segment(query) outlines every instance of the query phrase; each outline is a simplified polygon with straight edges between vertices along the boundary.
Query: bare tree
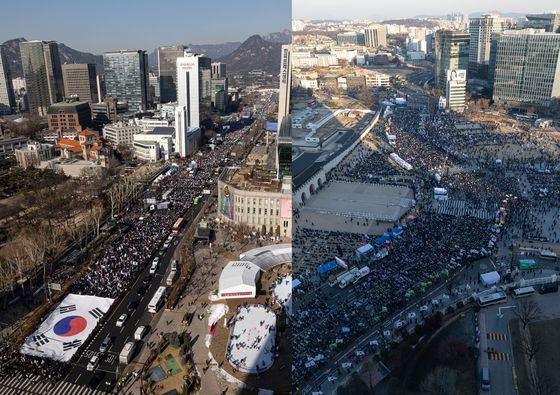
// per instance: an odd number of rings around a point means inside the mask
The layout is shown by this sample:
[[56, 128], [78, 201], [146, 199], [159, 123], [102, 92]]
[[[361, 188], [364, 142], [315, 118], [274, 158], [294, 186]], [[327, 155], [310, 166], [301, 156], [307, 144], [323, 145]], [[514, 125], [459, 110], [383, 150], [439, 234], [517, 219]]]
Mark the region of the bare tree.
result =
[[528, 358], [529, 362], [532, 362], [536, 355], [542, 348], [544, 341], [542, 337], [530, 331], [525, 331], [525, 333], [521, 335], [520, 348], [522, 353]]
[[41, 266], [42, 266], [42, 273], [43, 280], [46, 284], [47, 272], [47, 255], [51, 239], [52, 229], [48, 228], [45, 226], [38, 226], [31, 232], [27, 232], [21, 239], [24, 250], [35, 268]]
[[450, 395], [460, 393], [458, 390], [458, 378], [457, 373], [454, 369], [438, 366], [426, 376], [426, 377], [420, 384], [420, 390], [424, 393], [436, 395]]
[[542, 312], [538, 304], [534, 300], [526, 298], [516, 300], [516, 307], [513, 311], [515, 316], [518, 318], [522, 325], [522, 329], [525, 330], [529, 324], [535, 320]]
[[528, 376], [529, 376], [530, 392], [529, 390], [530, 395], [550, 395], [557, 394], [558, 388], [550, 377], [544, 375], [539, 373], [536, 369], [530, 369]]
[[91, 205], [90, 211], [91, 217], [94, 222], [95, 228], [95, 232], [96, 236], [99, 236], [100, 232], [100, 227], [101, 221], [105, 212], [103, 205], [100, 201], [97, 201], [92, 204]]
[[25, 275], [28, 269], [28, 258], [20, 243], [15, 240], [12, 240], [3, 247], [3, 257], [6, 263], [5, 271], [11, 272], [12, 266], [15, 272], [10, 276], [6, 276], [2, 273], [3, 280], [5, 280], [13, 284], [19, 279], [21, 283], [22, 291], [25, 291], [24, 286], [24, 281]]

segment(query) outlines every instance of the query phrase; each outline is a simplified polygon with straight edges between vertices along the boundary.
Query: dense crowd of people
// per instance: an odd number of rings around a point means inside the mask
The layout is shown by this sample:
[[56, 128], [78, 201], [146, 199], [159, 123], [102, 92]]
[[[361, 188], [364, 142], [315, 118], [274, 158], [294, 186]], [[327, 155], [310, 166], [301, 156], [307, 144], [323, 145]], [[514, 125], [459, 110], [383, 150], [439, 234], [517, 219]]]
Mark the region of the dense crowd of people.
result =
[[5, 345], [0, 352], [0, 377], [20, 374], [26, 377], [32, 377], [42, 382], [48, 381], [52, 383], [59, 381], [65, 376], [69, 369], [69, 365], [62, 362], [25, 355], [20, 353], [19, 350], [13, 348], [9, 345]]
[[[193, 198], [201, 194], [203, 189], [209, 187], [215, 180], [215, 170], [224, 164], [224, 159], [229, 155], [232, 145], [242, 136], [246, 128], [226, 134], [222, 144], [218, 145], [212, 150], [204, 153], [203, 160], [196, 163], [197, 170], [194, 174], [190, 170], [191, 164], [175, 164], [167, 174], [149, 187], [159, 196], [166, 191], [171, 191], [166, 198], [171, 203], [167, 209], [146, 210], [146, 206], [140, 201], [131, 203], [119, 219], [114, 238], [104, 246], [101, 255], [71, 287], [71, 292], [88, 295], [117, 298], [129, 287], [136, 274], [154, 253], [170, 231], [175, 221], [194, 205]], [[0, 375], [16, 371], [32, 375], [39, 380], [58, 381], [66, 374], [69, 368], [68, 364], [21, 354], [19, 350], [7, 345], [0, 356]]]
[[[242, 130], [226, 135], [224, 143], [204, 154], [204, 160], [196, 163], [196, 170], [194, 174], [188, 166], [195, 166], [190, 164], [181, 166], [159, 181], [157, 188], [160, 194], [170, 190], [166, 200], [171, 203], [168, 209], [156, 209], [149, 215], [144, 215], [142, 220], [135, 221], [130, 230], [124, 234], [119, 242], [108, 245], [103, 254], [73, 286], [73, 292], [83, 294], [116, 298], [128, 287], [136, 272], [140, 270], [169, 233], [175, 221], [183, 214], [185, 210], [193, 205], [193, 201], [211, 181], [215, 170], [227, 154], [231, 144], [240, 137]], [[144, 212], [140, 201], [126, 215], [121, 221], [125, 221], [131, 217], [137, 218]]]
[[[334, 179], [366, 183], [410, 184], [415, 192], [417, 218], [386, 246], [375, 246], [373, 235], [315, 230], [312, 224], [299, 220], [301, 207], [294, 209], [294, 278], [302, 282], [294, 292], [294, 358], [293, 381], [297, 385], [319, 370], [325, 361], [330, 361], [356, 339], [391, 318], [392, 314], [413, 303], [427, 303], [421, 296], [431, 288], [470, 263], [491, 253], [496, 246], [509, 247], [515, 240], [531, 238], [543, 241], [560, 242], [560, 233], [557, 229], [560, 206], [560, 162], [554, 150], [559, 148], [553, 137], [538, 131], [509, 130], [505, 133], [493, 125], [474, 124], [455, 114], [400, 108], [381, 118], [371, 133], [374, 143], [366, 141], [360, 145], [335, 169], [327, 175], [327, 183]], [[368, 267], [371, 273], [345, 289], [340, 289], [334, 280], [333, 273], [319, 274], [317, 269], [322, 264], [334, 260], [335, 256], [352, 267]], [[488, 210], [491, 219], [475, 217], [473, 210], [453, 215], [436, 212], [434, 202], [433, 187], [445, 188], [451, 201], [460, 201], [463, 208]], [[408, 172], [388, 158], [390, 152], [394, 152], [414, 168]], [[359, 258], [355, 250], [366, 243], [374, 245], [373, 252]], [[502, 209], [507, 222], [501, 223], [499, 238], [494, 224], [502, 220], [497, 211]], [[342, 265], [337, 265], [334, 274], [343, 272]], [[389, 254], [385, 256], [378, 254], [383, 249]], [[389, 136], [396, 137], [390, 145]], [[392, 229], [397, 223], [387, 223]]]
[[[464, 265], [481, 256], [491, 236], [488, 222], [472, 217], [461, 218], [427, 213], [421, 216], [396, 239], [384, 247], [389, 251], [387, 256], [379, 260], [375, 260], [375, 251], [359, 259], [354, 251], [341, 256], [345, 262], [358, 267], [369, 266], [370, 274], [351, 287], [352, 297], [348, 297], [345, 290], [317, 286], [318, 273], [308, 269], [296, 276], [302, 283], [295, 299], [294, 314], [294, 367], [295, 381], [313, 372], [313, 368], [307, 369], [305, 365], [309, 359], [322, 355], [326, 356], [336, 353], [336, 348], [330, 348], [340, 338], [344, 344], [350, 343], [379, 320], [410, 302], [410, 295], [422, 295], [430, 285], [442, 278], [450, 275]], [[306, 251], [311, 256], [315, 253], [320, 257], [327, 239], [337, 239], [342, 244], [350, 245], [368, 242], [373, 244], [373, 240], [364, 235], [332, 234], [325, 232], [312, 231], [318, 243], [305, 245]], [[341, 327], [347, 328], [342, 333]]]

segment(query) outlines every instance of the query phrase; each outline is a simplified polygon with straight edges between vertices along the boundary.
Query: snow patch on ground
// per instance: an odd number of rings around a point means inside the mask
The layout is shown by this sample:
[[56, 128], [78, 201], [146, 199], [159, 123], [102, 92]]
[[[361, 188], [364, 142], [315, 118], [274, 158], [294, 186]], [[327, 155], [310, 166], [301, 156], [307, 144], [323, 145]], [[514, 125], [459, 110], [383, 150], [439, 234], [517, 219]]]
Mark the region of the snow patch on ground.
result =
[[292, 312], [292, 275], [290, 274], [286, 276], [275, 281], [274, 286], [273, 293], [277, 303], [285, 308], [288, 315], [291, 316]]
[[226, 315], [228, 311], [228, 306], [225, 304], [212, 304], [208, 306], [208, 326], [212, 326], [212, 325], [217, 323], [219, 319]]

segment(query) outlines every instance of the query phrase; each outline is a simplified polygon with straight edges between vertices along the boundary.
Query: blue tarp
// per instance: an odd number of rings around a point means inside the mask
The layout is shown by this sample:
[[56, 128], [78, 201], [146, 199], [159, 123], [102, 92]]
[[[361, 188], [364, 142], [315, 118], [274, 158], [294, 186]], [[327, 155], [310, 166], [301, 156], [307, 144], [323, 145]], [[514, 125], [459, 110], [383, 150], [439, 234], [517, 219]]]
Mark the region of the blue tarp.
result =
[[335, 269], [339, 266], [335, 260], [334, 260], [319, 266], [317, 270], [319, 274], [323, 274], [327, 272]]
[[372, 251], [373, 249], [372, 245], [371, 244], [367, 244], [365, 245], [360, 247], [355, 251], [360, 254], [365, 254]]
[[374, 241], [376, 245], [381, 245], [383, 244], [390, 239], [390, 237], [389, 235], [385, 235], [383, 236], [378, 238]]
[[392, 231], [390, 232], [390, 236], [393, 237], [400, 235], [403, 231], [403, 229], [402, 227], [398, 227], [396, 228]]
[[268, 122], [267, 120], [266, 125], [266, 130], [271, 131], [275, 131], [275, 133], [278, 129], [278, 123], [274, 122]]

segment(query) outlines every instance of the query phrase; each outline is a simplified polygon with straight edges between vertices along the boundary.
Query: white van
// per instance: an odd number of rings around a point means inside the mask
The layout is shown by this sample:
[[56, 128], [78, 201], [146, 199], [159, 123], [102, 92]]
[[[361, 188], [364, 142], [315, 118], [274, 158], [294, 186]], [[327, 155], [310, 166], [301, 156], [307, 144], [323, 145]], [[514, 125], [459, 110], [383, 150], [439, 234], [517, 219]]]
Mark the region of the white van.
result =
[[130, 341], [132, 342], [127, 342], [124, 346], [120, 354], [119, 355], [119, 362], [122, 364], [127, 364], [131, 361], [134, 354], [136, 350], [136, 344], [138, 343]]
[[148, 330], [148, 327], [146, 326], [141, 326], [137, 328], [134, 334], [134, 339], [137, 340], [142, 340], [142, 339], [146, 334]]
[[158, 264], [159, 260], [156, 260], [157, 258], [152, 262], [149, 272], [149, 274], [151, 274], [152, 275], [156, 273], [158, 268]]

